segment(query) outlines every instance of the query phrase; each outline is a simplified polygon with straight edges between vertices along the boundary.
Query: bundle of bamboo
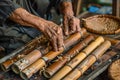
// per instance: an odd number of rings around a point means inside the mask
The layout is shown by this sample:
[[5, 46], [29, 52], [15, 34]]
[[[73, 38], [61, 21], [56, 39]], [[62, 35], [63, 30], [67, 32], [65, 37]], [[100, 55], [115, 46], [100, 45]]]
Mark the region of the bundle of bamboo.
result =
[[60, 57], [62, 58], [60, 59], [54, 63], [52, 65], [48, 66], [49, 67], [45, 69], [44, 76], [49, 78], [54, 75], [54, 73], [58, 71], [62, 66], [64, 66], [65, 63], [71, 60], [71, 58], [72, 58], [80, 52], [78, 51], [80, 51], [85, 47], [92, 41], [94, 40], [94, 37], [91, 35], [87, 36], [81, 43], [81, 41], [71, 49], [64, 55]]
[[[23, 79], [28, 79], [29, 78], [35, 73], [45, 66], [47, 61], [50, 61], [60, 54], [64, 51], [64, 48], [60, 49], [62, 50], [56, 52], [52, 51], [49, 52], [45, 55], [36, 61], [28, 67], [21, 72], [20, 75]], [[83, 28], [82, 28], [80, 33], [76, 33], [72, 35], [67, 39], [64, 41], [65, 47], [67, 48], [74, 44], [78, 41], [79, 41], [82, 36], [86, 33], [86, 30]]]
[[[97, 36], [89, 35], [82, 40], [81, 39], [80, 41], [81, 37], [86, 36], [86, 29], [82, 28], [80, 33], [76, 33], [70, 36], [64, 41], [64, 45], [62, 49], [61, 50], [56, 52], [52, 51], [49, 50], [51, 50], [51, 46], [45, 45], [42, 43], [48, 43], [48, 41], [45, 37], [41, 40], [40, 36], [39, 38], [37, 38], [22, 48], [17, 51], [19, 52], [15, 52], [14, 57], [13, 54], [11, 58], [12, 59], [3, 60], [1, 63], [1, 65], [2, 69], [7, 70], [12, 66], [12, 70], [17, 74], [20, 74], [21, 78], [25, 80], [30, 78], [33, 74], [37, 72], [46, 66], [48, 61], [50, 62], [52, 60], [59, 55], [62, 58], [57, 59], [57, 61], [48, 66], [47, 67], [43, 73], [45, 77], [50, 78], [50, 80], [62, 80], [60, 79], [67, 80], [75, 80], [79, 78], [97, 59], [103, 55], [103, 54], [111, 45], [110, 41], [104, 41], [104, 38], [101, 36]], [[66, 54], [60, 55], [63, 51], [67, 50], [69, 47], [69, 51]], [[16, 55], [15, 54], [19, 53], [20, 54]], [[44, 45], [40, 46], [42, 44]], [[78, 42], [79, 40], [79, 44]], [[119, 42], [118, 40], [117, 42]], [[71, 47], [72, 45], [72, 49]], [[74, 75], [75, 74], [77, 75]]]
[[[79, 78], [92, 64], [105, 53], [108, 48], [110, 48], [111, 44], [109, 41], [106, 41], [103, 43], [96, 49], [90, 54], [92, 55], [90, 55], [81, 63], [76, 67], [78, 68], [76, 68], [66, 76], [63, 80], [75, 80]], [[74, 74], [75, 74], [75, 75], [74, 76]]]
[[74, 68], [86, 57], [96, 48], [103, 42], [104, 42], [104, 38], [100, 36], [101, 37], [99, 37], [94, 41], [90, 44], [84, 49], [76, 56], [67, 64], [54, 75], [50, 80], [60, 80], [61, 79], [67, 74], [71, 71], [72, 71], [73, 67]]
[[25, 55], [26, 55], [32, 51], [36, 48], [41, 44], [46, 43], [48, 40], [43, 36], [39, 36], [41, 37], [38, 37], [29, 42], [27, 42], [29, 43], [24, 46], [14, 51], [8, 55], [4, 57], [1, 59], [0, 60], [1, 67], [3, 71], [6, 71], [10, 70], [11, 65], [14, 64], [14, 63]]

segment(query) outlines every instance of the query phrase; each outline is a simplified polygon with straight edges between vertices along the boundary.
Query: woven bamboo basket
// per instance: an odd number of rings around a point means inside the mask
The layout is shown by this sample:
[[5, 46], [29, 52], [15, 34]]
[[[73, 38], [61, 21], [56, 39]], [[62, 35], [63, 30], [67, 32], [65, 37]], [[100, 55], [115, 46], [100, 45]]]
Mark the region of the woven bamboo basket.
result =
[[110, 65], [110, 66], [108, 70], [108, 75], [109, 73], [110, 80], [120, 80], [120, 59], [119, 59], [115, 61]]
[[116, 34], [120, 33], [120, 18], [114, 17], [116, 16], [106, 15], [94, 15], [96, 16], [92, 16], [85, 19], [83, 19], [83, 26], [90, 32], [100, 34]]

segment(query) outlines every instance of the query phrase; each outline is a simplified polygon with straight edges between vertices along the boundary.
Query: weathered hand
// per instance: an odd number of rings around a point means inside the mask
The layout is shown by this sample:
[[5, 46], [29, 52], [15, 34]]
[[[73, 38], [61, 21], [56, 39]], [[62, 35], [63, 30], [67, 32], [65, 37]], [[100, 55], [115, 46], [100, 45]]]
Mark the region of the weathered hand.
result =
[[77, 32], [79, 32], [81, 30], [80, 25], [80, 20], [77, 18], [73, 16], [64, 15], [63, 20], [64, 18], [63, 24], [64, 34], [67, 35]]
[[62, 28], [55, 24], [55, 23], [48, 21], [44, 24], [44, 28], [43, 33], [47, 36], [51, 43], [53, 47], [54, 51], [57, 51], [61, 49], [63, 45], [63, 39]]
[[19, 8], [17, 9], [11, 14], [9, 18], [13, 21], [25, 26], [29, 26], [37, 29], [44, 33], [48, 38], [50, 40], [54, 50], [56, 51], [60, 50], [63, 45], [63, 36], [61, 27], [60, 27], [54, 23], [49, 21], [47, 21], [44, 19], [31, 14], [24, 9], [23, 8]]

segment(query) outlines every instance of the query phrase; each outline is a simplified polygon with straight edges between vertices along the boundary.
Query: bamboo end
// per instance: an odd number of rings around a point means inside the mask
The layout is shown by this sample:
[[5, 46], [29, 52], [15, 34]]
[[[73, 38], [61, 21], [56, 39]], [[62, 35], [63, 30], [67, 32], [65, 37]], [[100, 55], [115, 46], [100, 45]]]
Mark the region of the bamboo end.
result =
[[13, 72], [17, 74], [21, 73], [20, 72], [19, 67], [17, 65], [13, 64], [12, 67], [11, 67]]
[[22, 79], [27, 80], [28, 80], [28, 77], [26, 73], [22, 72], [21, 71], [20, 75]]
[[1, 69], [5, 72], [7, 71], [6, 67], [2, 64], [0, 64]]
[[45, 71], [44, 70], [43, 74], [46, 78], [50, 78], [51, 76], [51, 74], [49, 72]]

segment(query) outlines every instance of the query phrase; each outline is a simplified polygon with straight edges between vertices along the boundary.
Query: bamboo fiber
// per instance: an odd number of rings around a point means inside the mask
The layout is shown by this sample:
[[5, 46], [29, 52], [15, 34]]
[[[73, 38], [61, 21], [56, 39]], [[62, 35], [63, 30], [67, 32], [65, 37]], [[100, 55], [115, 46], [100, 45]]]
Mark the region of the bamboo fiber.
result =
[[12, 65], [12, 70], [17, 74], [21, 73], [19, 72], [21, 71], [30, 65], [42, 56], [41, 52], [39, 51], [41, 50], [36, 49], [34, 50], [30, 53], [19, 60]]
[[[35, 73], [39, 70], [46, 65], [46, 62], [52, 60], [53, 59], [64, 51], [64, 48], [60, 49], [62, 50], [56, 52], [52, 51], [51, 51], [41, 58], [39, 59], [34, 63], [21, 72], [20, 76], [24, 79], [28, 79], [29, 78]], [[72, 35], [66, 40], [64, 42], [66, 48], [70, 46], [75, 43], [77, 42], [75, 41], [78, 41], [81, 37], [82, 36], [86, 33], [86, 30], [83, 28], [82, 27], [81, 34], [80, 33], [76, 33]]]
[[99, 36], [96, 40], [91, 43], [81, 52], [77, 55], [67, 64], [61, 69], [59, 69], [61, 70], [57, 72], [50, 80], [60, 80], [61, 79], [67, 74], [74, 68], [86, 57], [88, 56], [86, 55], [88, 55], [98, 46], [103, 42], [104, 42], [104, 41], [103, 37]]
[[42, 44], [48, 41], [44, 36], [39, 36], [41, 37], [38, 37], [34, 39], [21, 48], [16, 50], [12, 53], [10, 55], [6, 56], [1, 59], [0, 58], [1, 68], [3, 71], [8, 71], [12, 64], [21, 58], [25, 55], [29, 53], [41, 44]]
[[63, 80], [77, 80], [89, 67], [99, 58], [106, 52], [109, 47], [110, 49], [111, 44], [110, 41], [105, 41], [105, 42], [98, 47], [98, 48], [93, 51], [91, 55], [87, 57], [84, 61], [77, 66], [78, 67], [74, 69], [76, 70], [74, 70], [67, 75]]
[[91, 35], [87, 36], [82, 42], [80, 42], [71, 49], [57, 61], [51, 65], [49, 66], [47, 66], [49, 67], [45, 69], [44, 76], [46, 77], [50, 77], [56, 72], [67, 62], [71, 60], [71, 58], [72, 58], [76, 55], [78, 55], [76, 54], [80, 52], [79, 51], [83, 49], [85, 47], [93, 40], [94, 40], [94, 37]]

